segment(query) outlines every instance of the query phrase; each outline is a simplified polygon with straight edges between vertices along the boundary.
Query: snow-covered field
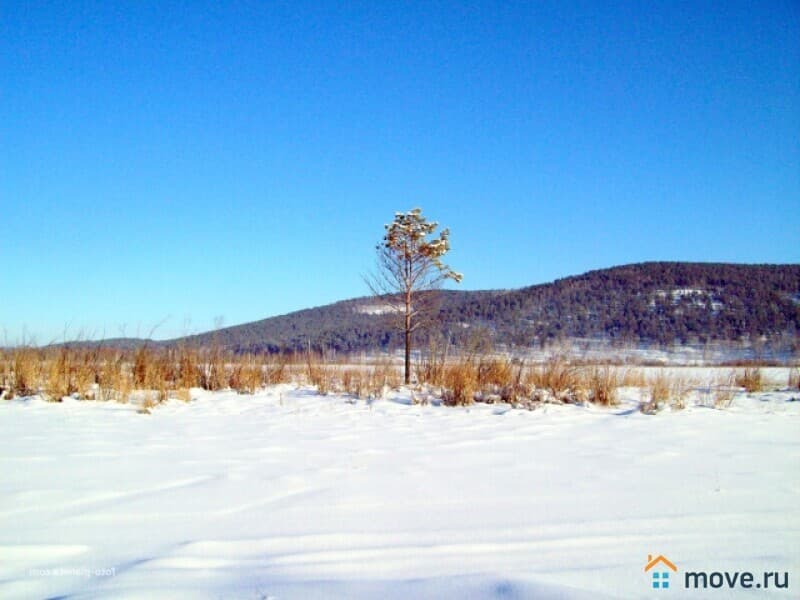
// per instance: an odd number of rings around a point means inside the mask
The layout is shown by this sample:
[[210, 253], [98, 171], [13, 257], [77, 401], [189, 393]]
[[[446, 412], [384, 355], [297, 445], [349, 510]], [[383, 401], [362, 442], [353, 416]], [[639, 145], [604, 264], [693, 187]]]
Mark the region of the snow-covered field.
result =
[[[800, 573], [800, 392], [740, 393], [725, 411], [700, 406], [648, 416], [636, 411], [639, 390], [623, 390], [621, 405], [613, 408], [548, 405], [535, 411], [515, 410], [504, 404], [456, 408], [411, 405], [407, 391], [370, 403], [337, 395], [321, 397], [308, 388], [276, 386], [253, 396], [196, 391], [190, 404], [174, 400], [139, 415], [136, 406], [71, 400], [52, 405], [35, 398], [0, 402], [0, 598], [454, 598], [659, 598], [798, 597]], [[788, 572], [789, 589], [681, 590], [684, 571], [730, 572]], [[644, 568], [649, 556], [661, 553], [678, 566], [671, 590], [655, 590]]]

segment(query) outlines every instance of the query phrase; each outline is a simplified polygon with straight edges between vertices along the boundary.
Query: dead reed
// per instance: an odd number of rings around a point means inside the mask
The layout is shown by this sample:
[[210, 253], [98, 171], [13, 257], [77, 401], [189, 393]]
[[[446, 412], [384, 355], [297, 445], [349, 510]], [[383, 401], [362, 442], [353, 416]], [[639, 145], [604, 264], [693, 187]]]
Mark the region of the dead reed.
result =
[[788, 376], [788, 380], [787, 385], [789, 390], [796, 390], [800, 389], [800, 369], [797, 367], [792, 367], [789, 371]]
[[465, 358], [453, 364], [445, 365], [443, 376], [443, 382], [444, 390], [442, 398], [444, 404], [448, 406], [464, 406], [473, 404], [475, 398], [475, 394], [478, 390], [478, 368], [470, 358]]
[[560, 356], [554, 356], [542, 365], [532, 367], [528, 372], [524, 382], [529, 388], [547, 390], [557, 401], [570, 401], [576, 391], [585, 387], [582, 383], [579, 369], [569, 364], [567, 360]]
[[[89, 400], [129, 402], [133, 394], [138, 401], [145, 397], [156, 404], [173, 397], [190, 401], [193, 389], [233, 390], [250, 395], [267, 385], [293, 382], [314, 385], [321, 394], [345, 393], [357, 398], [378, 398], [402, 384], [399, 369], [391, 357], [362, 359], [358, 365], [348, 361], [353, 357], [332, 357], [316, 352], [266, 355], [237, 354], [218, 345], [202, 348], [187, 346], [164, 348], [153, 342], [128, 350], [97, 345], [60, 346], [44, 348], [24, 347], [0, 350], [0, 398], [36, 395], [56, 402], [65, 397]], [[465, 406], [477, 402], [504, 402], [533, 409], [543, 403], [593, 403], [602, 407], [618, 404], [619, 387], [641, 388], [643, 410], [653, 413], [668, 406], [678, 410], [686, 407], [693, 390], [699, 386], [669, 369], [650, 370], [588, 363], [577, 366], [558, 354], [539, 364], [531, 365], [504, 355], [475, 352], [460, 356], [448, 356], [446, 347], [438, 346], [433, 354], [417, 360], [416, 367], [417, 391], [429, 398], [440, 397], [444, 405]], [[705, 403], [721, 409], [729, 405], [741, 387], [749, 392], [762, 390], [765, 386], [762, 370], [755, 366], [734, 369], [706, 386]], [[797, 366], [788, 373], [788, 387], [796, 389], [800, 383]]]
[[609, 366], [599, 367], [595, 366], [590, 369], [584, 378], [589, 391], [588, 401], [601, 406], [613, 406], [618, 404], [617, 391], [620, 386], [620, 381], [616, 368]]
[[735, 372], [731, 372], [726, 376], [718, 379], [714, 387], [713, 400], [713, 407], [719, 409], [727, 408], [731, 405], [736, 393], [737, 381]]
[[754, 367], [747, 367], [740, 372], [736, 373], [734, 377], [735, 385], [744, 388], [746, 392], [750, 393], [762, 391], [764, 388], [764, 383], [761, 369]]

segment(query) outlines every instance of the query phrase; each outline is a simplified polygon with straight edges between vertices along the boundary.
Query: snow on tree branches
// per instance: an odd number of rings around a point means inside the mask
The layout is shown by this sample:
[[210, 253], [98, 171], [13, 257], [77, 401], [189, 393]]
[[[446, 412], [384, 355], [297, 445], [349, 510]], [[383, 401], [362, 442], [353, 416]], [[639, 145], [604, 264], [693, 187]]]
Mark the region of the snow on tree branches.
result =
[[441, 259], [450, 249], [449, 229], [443, 229], [437, 237], [429, 238], [434, 235], [438, 226], [438, 222], [428, 222], [418, 207], [405, 213], [397, 212], [391, 224], [385, 225], [386, 232], [381, 243], [377, 246], [379, 272], [369, 284], [376, 295], [389, 295], [397, 299], [399, 312], [403, 315], [403, 328], [405, 335], [405, 382], [410, 383], [410, 367], [411, 333], [422, 323], [417, 319], [422, 309], [415, 307], [414, 296], [419, 292], [435, 289], [444, 281], [450, 279], [458, 283], [464, 276], [443, 263]]

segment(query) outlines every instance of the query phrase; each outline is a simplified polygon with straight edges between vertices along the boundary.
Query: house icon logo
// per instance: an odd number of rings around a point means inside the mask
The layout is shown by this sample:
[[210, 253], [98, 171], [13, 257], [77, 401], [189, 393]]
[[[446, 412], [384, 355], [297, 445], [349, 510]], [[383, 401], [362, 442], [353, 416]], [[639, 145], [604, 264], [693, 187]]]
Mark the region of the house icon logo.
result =
[[659, 555], [655, 557], [648, 555], [648, 561], [644, 570], [646, 572], [651, 572], [652, 589], [665, 589], [670, 588], [670, 572], [677, 573], [677, 566], [663, 555]]

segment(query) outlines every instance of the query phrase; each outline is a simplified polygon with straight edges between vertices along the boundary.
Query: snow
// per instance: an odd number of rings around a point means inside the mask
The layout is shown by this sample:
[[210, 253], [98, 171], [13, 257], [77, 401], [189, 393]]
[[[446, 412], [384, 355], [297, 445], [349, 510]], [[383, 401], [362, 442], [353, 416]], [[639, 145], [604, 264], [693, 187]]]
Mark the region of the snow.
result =
[[[685, 300], [690, 300], [696, 306], [704, 307], [706, 303], [706, 299], [710, 299], [711, 303], [711, 311], [717, 312], [724, 308], [724, 304], [715, 297], [713, 293], [703, 289], [693, 288], [677, 288], [670, 290], [656, 290], [654, 295], [663, 299], [669, 295], [674, 306]], [[650, 301], [650, 307], [653, 308], [657, 305], [654, 299]]]
[[400, 307], [389, 304], [363, 304], [355, 307], [354, 311], [361, 314], [374, 315], [379, 315], [397, 313], [401, 311]]
[[[530, 412], [502, 404], [455, 408], [412, 405], [407, 390], [370, 402], [338, 395], [318, 396], [312, 389], [282, 385], [251, 396], [194, 390], [191, 403], [173, 400], [141, 415], [133, 405], [70, 400], [55, 404], [32, 398], [0, 402], [0, 434], [5, 443], [0, 458], [0, 593], [2, 598], [421, 598], [646, 598], [654, 595], [643, 569], [648, 555], [664, 554], [682, 569], [790, 572], [790, 589], [800, 573], [800, 478], [800, 392], [737, 394], [731, 409], [718, 410], [698, 405], [648, 416], [636, 411], [640, 391], [624, 389], [620, 407], [548, 406]], [[754, 597], [753, 590], [709, 590], [713, 597]], [[760, 590], [759, 597], [789, 598], [792, 590]]]

